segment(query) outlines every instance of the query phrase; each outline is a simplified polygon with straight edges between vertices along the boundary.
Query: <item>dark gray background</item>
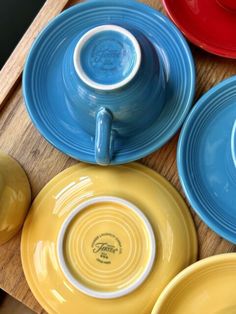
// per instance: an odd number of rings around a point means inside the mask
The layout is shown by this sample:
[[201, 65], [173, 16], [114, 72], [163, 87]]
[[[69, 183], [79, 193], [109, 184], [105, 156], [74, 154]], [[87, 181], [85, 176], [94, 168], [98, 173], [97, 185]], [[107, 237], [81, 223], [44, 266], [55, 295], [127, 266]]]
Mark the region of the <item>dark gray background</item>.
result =
[[0, 0], [0, 70], [8, 58], [22, 36], [46, 0]]

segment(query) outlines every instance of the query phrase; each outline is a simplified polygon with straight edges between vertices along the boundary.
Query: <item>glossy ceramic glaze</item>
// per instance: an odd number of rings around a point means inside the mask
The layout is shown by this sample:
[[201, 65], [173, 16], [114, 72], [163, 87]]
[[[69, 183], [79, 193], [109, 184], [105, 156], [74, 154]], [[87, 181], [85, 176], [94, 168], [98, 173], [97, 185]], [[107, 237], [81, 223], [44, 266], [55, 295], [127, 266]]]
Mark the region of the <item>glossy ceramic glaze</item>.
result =
[[188, 267], [179, 274], [170, 282], [161, 295], [156, 304], [151, 314], [184, 314], [182, 313], [195, 314], [197, 313], [206, 314], [212, 313], [217, 314], [232, 314], [236, 313], [236, 292], [235, 288], [236, 276], [236, 253], [218, 255], [204, 259]]
[[12, 158], [4, 153], [0, 151], [0, 245], [6, 242], [11, 238], [18, 232], [22, 225], [28, 210], [30, 204], [31, 198], [31, 192], [29, 183], [26, 175], [24, 171], [18, 163]]
[[[91, 163], [104, 159], [106, 163], [116, 164], [125, 163], [142, 157], [152, 152], [164, 144], [177, 130], [183, 121], [191, 105], [195, 86], [195, 72], [192, 57], [184, 38], [171, 22], [160, 13], [145, 5], [134, 1], [117, 0], [113, 1], [93, 0], [75, 6], [65, 11], [50, 23], [37, 39], [29, 55], [24, 72], [23, 83], [24, 94], [28, 111], [34, 123], [41, 133], [55, 146], [72, 157]], [[131, 82], [120, 89], [108, 92], [99, 91], [88, 86], [78, 77], [74, 66], [73, 57], [76, 45], [85, 33], [95, 27], [109, 23], [127, 29], [136, 39], [141, 47], [142, 60], [140, 69]], [[113, 129], [111, 138], [101, 136], [100, 148], [110, 146], [111, 155], [104, 153], [99, 156], [94, 155], [98, 145], [97, 136], [99, 123], [94, 123], [95, 113], [102, 107], [111, 113], [110, 117], [106, 114], [108, 130]], [[82, 113], [81, 107], [89, 108], [91, 114], [88, 119], [87, 110]]]
[[[139, 129], [144, 129], [156, 119], [163, 108], [165, 97], [165, 80], [163, 68], [158, 60], [152, 52], [151, 47], [145, 49], [145, 60], [141, 66], [141, 48], [135, 36], [127, 30], [117, 25], [103, 25], [91, 29], [80, 38], [74, 49], [73, 54], [67, 54], [63, 75], [71, 110], [81, 127], [87, 132], [95, 137], [95, 157], [96, 163], [103, 165], [109, 164], [113, 155], [113, 143], [117, 136], [127, 136]], [[145, 77], [143, 69], [149, 69], [149, 76], [156, 82], [156, 88], [150, 96], [152, 103], [156, 100], [158, 103], [151, 112], [150, 104], [141, 99], [130, 99], [127, 103], [121, 102], [120, 94], [129, 92], [135, 82], [133, 81], [139, 71], [139, 78], [145, 79], [147, 76], [147, 70]], [[75, 77], [73, 82], [70, 74], [74, 71], [69, 67], [67, 62], [74, 67], [78, 76], [88, 87], [81, 88], [81, 82]], [[87, 89], [89, 87], [94, 89], [95, 98], [93, 102], [89, 102], [91, 89]], [[78, 95], [78, 89], [83, 96], [83, 100]], [[104, 96], [101, 100], [101, 92]]]
[[235, 34], [236, 22], [236, 10], [235, 12], [236, 5], [234, 0], [212, 0], [208, 1], [202, 0], [195, 0], [191, 1], [187, 0], [163, 0], [163, 3], [168, 14], [175, 23], [189, 40], [200, 47], [212, 53], [225, 57], [232, 58], [236, 58], [236, 38]]
[[[163, 65], [160, 61], [160, 58], [147, 38], [139, 31], [130, 27], [130, 31], [115, 25], [112, 26], [104, 25], [96, 28], [92, 28], [88, 33], [86, 32], [79, 40], [78, 36], [65, 48], [64, 55], [62, 62], [62, 77], [63, 81], [64, 99], [63, 105], [68, 107], [71, 116], [86, 133], [94, 137], [96, 126], [99, 124], [95, 121], [99, 111], [103, 108], [112, 115], [112, 128], [115, 132], [115, 138], [124, 138], [135, 134], [141, 130], [144, 130], [156, 120], [163, 108], [165, 99], [166, 87], [166, 79]], [[102, 87], [95, 89], [81, 82], [79, 74], [79, 69], [75, 70], [79, 65], [75, 65], [78, 46], [85, 36], [91, 32], [93, 33], [98, 28], [104, 27], [108, 28], [121, 29], [131, 35], [137, 43], [136, 45], [142, 49], [142, 60], [137, 61], [136, 75], [127, 81], [125, 79], [125, 84], [118, 89], [108, 85], [107, 88], [112, 88], [112, 90], [106, 90], [103, 83]], [[156, 87], [150, 88], [150, 84]]]
[[186, 121], [182, 130], [179, 141], [177, 159], [179, 176], [184, 190], [190, 203], [194, 209], [208, 226], [220, 235], [230, 241], [236, 244], [236, 209], [235, 205], [236, 185], [235, 148], [236, 92], [236, 76], [224, 81], [212, 89], [202, 97], [194, 107]]
[[83, 35], [75, 47], [74, 56], [74, 65], [77, 73], [83, 82], [93, 88], [105, 91], [111, 90], [123, 87], [133, 79], [139, 69], [141, 62], [141, 50], [138, 42], [132, 33], [123, 28], [116, 25], [103, 25], [91, 29]]
[[217, 0], [220, 5], [224, 8], [230, 10], [236, 10], [236, 1], [234, 0]]
[[[79, 310], [81, 314], [93, 314], [99, 309], [103, 313], [146, 314], [150, 313], [158, 296], [169, 281], [181, 270], [196, 260], [197, 254], [197, 241], [193, 221], [186, 205], [178, 193], [165, 179], [146, 167], [136, 164], [106, 168], [83, 164], [79, 164], [66, 170], [54, 178], [39, 194], [33, 204], [23, 229], [21, 247], [23, 269], [28, 283], [34, 295], [48, 313], [73, 314]], [[108, 232], [109, 224], [103, 222], [98, 233], [97, 227], [91, 229], [91, 234], [98, 235], [106, 232], [104, 240], [111, 242], [119, 248], [119, 241], [116, 241], [117, 237], [114, 232], [121, 236], [124, 255], [128, 256], [128, 250], [138, 248], [135, 243], [140, 235], [144, 234], [139, 241], [144, 250], [141, 259], [137, 258], [138, 254], [132, 254], [135, 261], [141, 265], [147, 265], [149, 259], [150, 249], [144, 247], [144, 241], [153, 229], [156, 245], [155, 259], [151, 271], [145, 281], [137, 288], [125, 296], [111, 299], [103, 299], [90, 296], [76, 287], [65, 274], [59, 261], [58, 248], [62, 228], [75, 209], [85, 202], [103, 196], [122, 199], [130, 202], [124, 213], [122, 207], [126, 205], [119, 203], [106, 207], [95, 205], [98, 211], [107, 210], [108, 216], [112, 215], [112, 231]], [[89, 273], [96, 279], [91, 290], [104, 290], [100, 282], [97, 286], [100, 271], [103, 266], [91, 256], [92, 244], [97, 244], [95, 235], [95, 241], [91, 243], [90, 234], [85, 235], [88, 240], [84, 246], [84, 253], [79, 250], [80, 246], [76, 239], [84, 234], [79, 235], [78, 229], [69, 223], [64, 244], [64, 256], [67, 256], [67, 265], [70, 269], [75, 263], [79, 263], [75, 270], [73, 277], [81, 282], [81, 271], [86, 275], [83, 284], [88, 287], [87, 268], [83, 268], [79, 257], [81, 253], [87, 261], [91, 259], [90, 267], [96, 265], [96, 269]], [[133, 239], [134, 244], [133, 248], [121, 228], [114, 226], [117, 216], [116, 211], [118, 207], [122, 214], [127, 214], [127, 225], [124, 230], [132, 226], [131, 230], [136, 230]], [[107, 255], [108, 259], [95, 255], [100, 260], [109, 260], [115, 262], [107, 265], [118, 272], [116, 266], [123, 261], [122, 255], [115, 256], [111, 253]], [[106, 292], [116, 291], [117, 287], [114, 281], [110, 282], [108, 273]], [[146, 229], [146, 224], [137, 211], [131, 212], [132, 205], [140, 210], [150, 224], [151, 228]], [[128, 257], [127, 261], [131, 271], [137, 274], [137, 269]], [[126, 267], [122, 276], [120, 272], [117, 281], [127, 276]], [[91, 212], [95, 221], [98, 221], [95, 213]], [[75, 223], [82, 224], [81, 220], [76, 218]], [[108, 233], [112, 234], [116, 237], [108, 237]], [[75, 239], [72, 243], [69, 239]], [[152, 243], [148, 239], [146, 243]]]
[[64, 223], [59, 234], [58, 243], [58, 249], [59, 261], [62, 270], [69, 281], [78, 289], [88, 295], [98, 298], [107, 299], [120, 297], [126, 295], [139, 287], [148, 276], [152, 268], [155, 256], [156, 247], [155, 238], [152, 228], [148, 220], [136, 206], [123, 199], [111, 196], [107, 197], [96, 197], [82, 203], [70, 214]]

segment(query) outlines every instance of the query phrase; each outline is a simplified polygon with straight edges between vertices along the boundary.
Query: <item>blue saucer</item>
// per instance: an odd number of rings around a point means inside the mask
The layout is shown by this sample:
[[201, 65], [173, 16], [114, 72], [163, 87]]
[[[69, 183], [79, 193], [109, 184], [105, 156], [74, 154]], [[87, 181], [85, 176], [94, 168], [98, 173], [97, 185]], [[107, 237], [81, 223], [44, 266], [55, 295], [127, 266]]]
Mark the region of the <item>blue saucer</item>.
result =
[[236, 76], [224, 81], [210, 90], [197, 102], [185, 123], [180, 136], [177, 155], [178, 170], [181, 183], [185, 193], [192, 207], [206, 224], [219, 235], [236, 244], [236, 168], [235, 157], [236, 145], [235, 141], [236, 135]]
[[23, 76], [23, 90], [27, 109], [34, 124], [43, 136], [58, 149], [76, 159], [86, 162], [95, 163], [94, 146], [94, 137], [87, 133], [82, 129], [69, 110], [70, 106], [66, 106], [63, 100], [64, 92], [63, 78], [61, 73], [63, 58], [67, 48], [71, 42], [80, 38], [91, 28], [109, 23], [142, 33], [152, 44], [153, 48], [157, 50], [163, 64], [167, 81], [166, 90], [166, 102], [160, 115], [154, 123], [148, 128], [128, 137], [117, 137], [114, 143], [115, 155], [112, 160], [112, 164], [123, 164], [144, 157], [164, 145], [176, 132], [183, 122], [191, 106], [195, 89], [195, 71], [192, 56], [187, 44], [181, 33], [177, 29], [167, 18], [157, 11], [139, 2], [128, 0], [92, 0], [74, 6], [65, 11], [53, 20], [42, 32], [33, 45], [27, 60]]

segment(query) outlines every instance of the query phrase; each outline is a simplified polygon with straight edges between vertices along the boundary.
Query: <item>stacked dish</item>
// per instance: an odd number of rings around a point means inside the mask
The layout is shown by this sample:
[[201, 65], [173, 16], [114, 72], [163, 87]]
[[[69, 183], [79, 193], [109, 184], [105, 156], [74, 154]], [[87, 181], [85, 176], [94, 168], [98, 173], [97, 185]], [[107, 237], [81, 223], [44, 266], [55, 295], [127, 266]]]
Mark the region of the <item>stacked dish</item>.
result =
[[192, 265], [183, 271], [173, 279], [165, 289], [158, 300], [151, 314], [178, 314], [187, 313], [191, 314], [200, 313], [234, 314], [236, 311], [236, 294], [235, 290], [236, 270], [236, 253], [229, 253], [206, 258]]
[[26, 105], [32, 121], [44, 137], [51, 143], [66, 154], [85, 162], [103, 164], [120, 164], [136, 160], [149, 154], [165, 144], [176, 132], [183, 122], [191, 106], [195, 88], [195, 71], [191, 53], [182, 35], [168, 19], [154, 9], [132, 0], [92, 0], [76, 5], [62, 13], [46, 27], [34, 43], [25, 66], [23, 80], [23, 88]]
[[0, 246], [9, 240], [18, 232], [22, 225], [26, 216], [31, 200], [31, 191], [29, 182], [27, 177], [24, 171], [18, 163], [12, 158], [6, 154], [0, 151]]
[[236, 11], [236, 4], [235, 0], [214, 0], [210, 1], [198, 0], [194, 0], [190, 1], [186, 0], [162, 0], [167, 13], [188, 39], [195, 44], [209, 52], [224, 57], [236, 59], [236, 38], [235, 33], [236, 21], [235, 17]]
[[193, 208], [207, 225], [217, 233], [231, 242], [236, 243], [236, 208], [235, 204], [236, 188], [236, 115], [236, 77], [232, 77], [216, 86], [203, 96], [194, 107], [187, 119], [182, 130], [179, 141], [177, 158], [179, 175], [182, 186], [190, 203]]

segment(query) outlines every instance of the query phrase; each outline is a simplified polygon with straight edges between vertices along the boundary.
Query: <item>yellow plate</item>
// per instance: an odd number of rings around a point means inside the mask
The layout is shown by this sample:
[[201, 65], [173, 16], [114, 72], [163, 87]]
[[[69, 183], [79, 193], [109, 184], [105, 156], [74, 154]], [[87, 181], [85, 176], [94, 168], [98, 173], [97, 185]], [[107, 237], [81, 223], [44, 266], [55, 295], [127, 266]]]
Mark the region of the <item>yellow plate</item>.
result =
[[181, 270], [196, 260], [197, 252], [197, 240], [193, 221], [186, 205], [176, 190], [162, 177], [153, 171], [139, 164], [132, 164], [107, 168], [83, 164], [79, 164], [64, 171], [55, 177], [39, 194], [33, 204], [23, 229], [21, 247], [22, 262], [25, 275], [31, 289], [36, 298], [45, 310], [50, 313], [65, 314], [71, 313], [92, 314], [100, 312], [104, 314], [143, 314], [150, 313], [158, 296], [170, 280]]
[[22, 225], [30, 205], [31, 199], [31, 191], [27, 176], [24, 171], [18, 163], [12, 158], [4, 153], [0, 151], [0, 245], [5, 243], [11, 238], [18, 232]]
[[207, 258], [196, 263], [190, 266], [175, 277], [164, 290], [158, 300], [153, 310], [152, 314], [181, 314], [185, 313], [190, 314], [236, 314], [236, 253], [228, 253]]

